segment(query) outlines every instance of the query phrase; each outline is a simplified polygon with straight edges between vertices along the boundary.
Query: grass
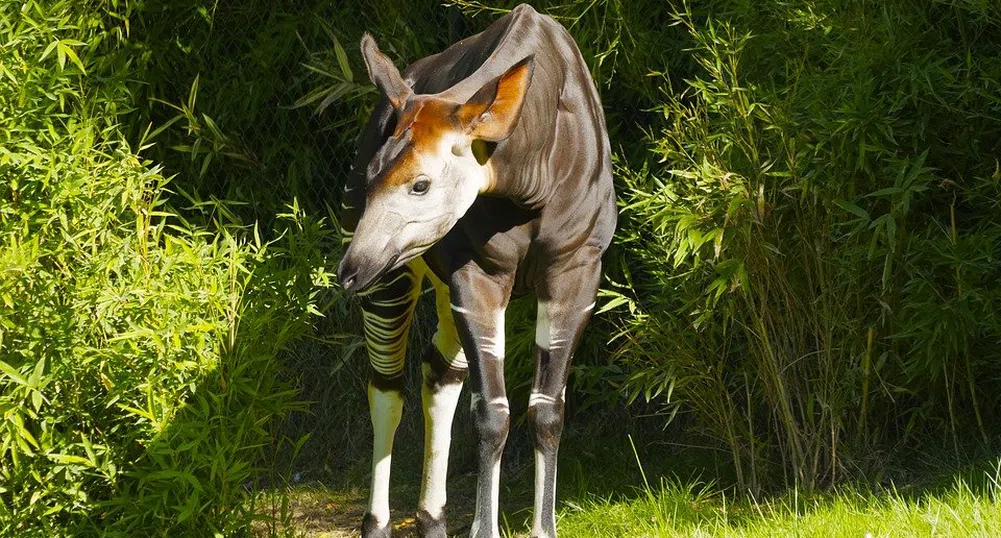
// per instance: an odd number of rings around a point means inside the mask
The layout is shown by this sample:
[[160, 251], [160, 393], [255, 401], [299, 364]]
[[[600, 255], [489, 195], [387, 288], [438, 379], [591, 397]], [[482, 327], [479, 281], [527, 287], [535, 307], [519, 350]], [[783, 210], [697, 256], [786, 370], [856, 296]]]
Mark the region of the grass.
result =
[[875, 492], [856, 489], [846, 489], [805, 500], [794, 492], [767, 502], [747, 501], [729, 505], [726, 496], [700, 484], [665, 481], [655, 489], [641, 489], [635, 497], [621, 496], [607, 498], [593, 497], [581, 503], [566, 503], [559, 517], [559, 531], [566, 536], [588, 538], [631, 536], [638, 537], [823, 537], [993, 537], [1001, 535], [1001, 506], [993, 494], [985, 495], [975, 489], [965, 480], [957, 479], [952, 488], [946, 491], [921, 494], [905, 494], [894, 490]]
[[[949, 489], [908, 493], [892, 489], [880, 492], [851, 488], [806, 499], [794, 492], [769, 501], [743, 501], [733, 504], [725, 494], [700, 482], [665, 480], [651, 488], [635, 488], [632, 492], [602, 496], [582, 491], [562, 492], [563, 496], [576, 499], [560, 501], [558, 528], [561, 536], [574, 538], [665, 537], [716, 537], [720, 538], [757, 537], [853, 537], [864, 538], [943, 537], [1001, 537], [1001, 507], [994, 489], [984, 492], [967, 479], [957, 478]], [[341, 491], [319, 486], [308, 486], [293, 490], [294, 522], [298, 531], [308, 537], [338, 538], [349, 536], [364, 510], [365, 492], [356, 489]], [[505, 511], [502, 521], [502, 534], [506, 537], [528, 537], [530, 510]], [[406, 538], [412, 535], [412, 517], [397, 517], [396, 533]], [[468, 530], [468, 513], [449, 529], [457, 536], [464, 536]]]
[[[714, 537], [718, 538], [759, 537], [856, 537], [860, 538], [947, 537], [995, 537], [1001, 535], [1001, 506], [994, 497], [980, 495], [964, 481], [958, 480], [950, 491], [918, 495], [907, 495], [892, 491], [881, 493], [847, 490], [810, 499], [800, 499], [794, 493], [770, 502], [728, 504], [726, 497], [699, 484], [665, 481], [657, 489], [636, 491], [637, 496], [593, 497], [586, 501], [564, 503], [557, 518], [560, 535], [574, 538], [665, 537]], [[340, 538], [349, 535], [363, 512], [364, 494], [357, 491], [346, 492], [311, 486], [293, 491], [296, 530], [308, 537]], [[512, 523], [521, 516], [505, 512], [504, 537], [527, 537], [528, 526]], [[413, 518], [402, 518], [394, 526], [403, 537], [411, 536]], [[452, 525], [455, 536], [463, 536], [467, 528]]]
[[[914, 537], [1001, 537], [1001, 461], [980, 462], [958, 470], [930, 457], [912, 458], [910, 471], [887, 469], [885, 475], [894, 477], [879, 484], [859, 483], [812, 495], [793, 489], [763, 499], [735, 495], [734, 488], [701, 477], [726, 476], [719, 471], [726, 464], [704, 450], [646, 441], [633, 449], [629, 436], [585, 430], [570, 431], [561, 450], [557, 529], [564, 538], [661, 537], [832, 537], [883, 538]], [[290, 494], [294, 531], [308, 538], [339, 538], [351, 536], [366, 507], [368, 478], [352, 475], [292, 486]], [[522, 538], [530, 535], [533, 473], [524, 428], [514, 427], [505, 456], [501, 490], [502, 536]], [[416, 537], [411, 513], [417, 501], [420, 460], [415, 451], [405, 450], [410, 440], [403, 441], [394, 462], [392, 502], [396, 538]], [[474, 506], [475, 468], [464, 455], [470, 449], [461, 438], [461, 425], [454, 434], [461, 447], [452, 459], [452, 473], [449, 480], [449, 531], [454, 536], [467, 536]], [[631, 421], [626, 430], [650, 433], [642, 421]], [[646, 435], [648, 440], [669, 435]], [[920, 460], [923, 469], [913, 467]]]

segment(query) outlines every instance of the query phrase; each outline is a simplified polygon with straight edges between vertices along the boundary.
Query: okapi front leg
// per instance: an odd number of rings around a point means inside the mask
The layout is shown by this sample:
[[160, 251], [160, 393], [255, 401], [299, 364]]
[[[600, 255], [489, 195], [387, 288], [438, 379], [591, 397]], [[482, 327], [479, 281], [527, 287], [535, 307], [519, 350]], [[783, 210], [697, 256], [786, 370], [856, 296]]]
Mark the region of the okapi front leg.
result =
[[509, 278], [484, 275], [479, 269], [467, 267], [452, 285], [452, 308], [463, 347], [466, 351], [471, 375], [471, 413], [477, 440], [478, 462], [478, 478], [475, 514], [470, 533], [471, 538], [499, 538], [498, 514], [499, 508], [499, 487], [501, 459], [510, 425], [510, 414], [504, 379], [504, 315], [510, 294], [511, 283]]
[[362, 537], [367, 538], [387, 538], [391, 537], [389, 494], [390, 475], [393, 441], [403, 410], [403, 371], [410, 325], [420, 286], [422, 276], [407, 265], [388, 275], [385, 282], [361, 297], [366, 341], [371, 369], [368, 396], [373, 432], [372, 476], [368, 511], [362, 523]]
[[536, 474], [532, 538], [556, 538], [555, 514], [557, 458], [564, 422], [565, 392], [570, 365], [581, 336], [595, 306], [595, 299], [600, 273], [600, 265], [595, 267], [585, 266], [560, 275], [558, 281], [550, 283], [545, 298], [539, 299], [536, 328], [535, 374], [529, 402], [528, 419], [534, 431]]
[[437, 330], [422, 363], [423, 378], [422, 395], [425, 424], [424, 466], [417, 515], [418, 530], [421, 538], [446, 538], [446, 485], [452, 421], [468, 366], [459, 339], [450, 307], [449, 289], [435, 281], [438, 319]]

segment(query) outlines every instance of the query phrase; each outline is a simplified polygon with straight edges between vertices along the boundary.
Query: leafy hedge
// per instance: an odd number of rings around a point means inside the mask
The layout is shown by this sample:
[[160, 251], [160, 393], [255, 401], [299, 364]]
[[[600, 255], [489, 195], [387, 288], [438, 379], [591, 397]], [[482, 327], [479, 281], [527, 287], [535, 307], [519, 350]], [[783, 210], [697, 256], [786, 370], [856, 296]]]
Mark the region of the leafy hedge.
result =
[[699, 430], [730, 448], [741, 489], [775, 482], [777, 470], [786, 482], [812, 487], [880, 469], [914, 450], [948, 453], [947, 459], [963, 458], [997, 440], [1001, 346], [1001, 288], [1001, 221], [995, 219], [1001, 190], [997, 159], [1001, 145], [1001, 13], [994, 2], [828, 1], [743, 5], [720, 2], [679, 8], [673, 18], [687, 33], [696, 67], [680, 81], [671, 73], [659, 111], [663, 118], [646, 136], [655, 159], [623, 168], [623, 279], [610, 295], [631, 309], [623, 324], [619, 357], [630, 365], [629, 392], [670, 394], [669, 386], [693, 410]]
[[[365, 454], [364, 367], [355, 312], [335, 294], [322, 294], [338, 250], [328, 224], [361, 121], [375, 98], [357, 53], [357, 39], [367, 29], [400, 64], [440, 50], [459, 37], [482, 28], [515, 2], [346, 3], [32, 0], [0, 6], [0, 367], [0, 404], [4, 433], [0, 447], [0, 532], [10, 535], [247, 533], [252, 520], [277, 510], [267, 529], [280, 531], [281, 505], [262, 507], [252, 485], [281, 440], [273, 419], [305, 405], [290, 389], [303, 389], [321, 420], [294, 415], [298, 430], [326, 438], [303, 446], [316, 467], [348, 454]], [[952, 460], [997, 443], [1001, 387], [999, 297], [1001, 106], [1001, 8], [991, 0], [802, 0], [787, 2], [565, 0], [535, 3], [571, 29], [592, 69], [609, 119], [621, 208], [619, 237], [608, 257], [603, 306], [576, 361], [576, 406], [648, 399], [667, 421], [681, 415], [694, 444], [724, 447], [731, 457], [740, 491], [786, 483], [811, 487], [879, 472], [917, 450]], [[518, 303], [509, 314], [511, 356], [531, 347], [532, 305]], [[511, 387], [524, 387], [531, 361], [511, 360]], [[310, 328], [316, 311], [327, 313], [321, 329]], [[419, 350], [429, 328], [422, 323], [413, 347]]]
[[[226, 222], [225, 204], [200, 202], [189, 206], [188, 215], [206, 215], [201, 226], [183, 219], [167, 203], [169, 180], [126, 142], [118, 118], [131, 109], [130, 75], [136, 67], [126, 50], [131, 5], [117, 1], [9, 2], [0, 7], [0, 536], [110, 536], [244, 535], [255, 520], [275, 532], [281, 529], [281, 513], [273, 506], [262, 507], [246, 488], [265, 471], [260, 467], [267, 453], [277, 444], [268, 422], [300, 406], [275, 357], [286, 344], [306, 331], [316, 292], [326, 282], [325, 263], [318, 246], [327, 239], [323, 229], [294, 211], [278, 222], [286, 234], [279, 242], [259, 240], [256, 231]], [[265, 517], [274, 507], [278, 519]]]

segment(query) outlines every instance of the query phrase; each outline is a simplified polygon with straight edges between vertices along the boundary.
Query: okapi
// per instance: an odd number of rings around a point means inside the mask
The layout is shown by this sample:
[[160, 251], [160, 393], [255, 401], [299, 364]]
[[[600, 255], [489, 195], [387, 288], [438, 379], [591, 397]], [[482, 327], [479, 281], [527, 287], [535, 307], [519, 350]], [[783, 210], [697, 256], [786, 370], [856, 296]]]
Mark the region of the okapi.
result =
[[594, 308], [601, 271], [601, 257], [611, 241], [617, 218], [605, 121], [595, 85], [574, 40], [559, 23], [522, 4], [480, 33], [459, 41], [442, 52], [413, 62], [401, 74], [367, 33], [360, 44], [370, 78], [383, 94], [360, 138], [359, 151], [344, 190], [341, 223], [348, 246], [337, 272], [344, 289], [360, 294], [371, 372], [368, 393], [374, 436], [370, 505], [361, 526], [364, 538], [390, 537], [389, 478], [393, 439], [402, 414], [402, 375], [411, 319], [425, 276], [434, 286], [438, 319], [436, 332], [422, 362], [425, 429], [424, 467], [417, 516], [419, 532], [426, 537], [445, 537], [446, 476], [452, 421], [464, 378], [471, 373], [471, 409], [478, 446], [478, 481], [472, 537], [498, 538], [499, 465], [509, 429], [509, 406], [504, 384], [504, 314], [511, 295], [534, 293], [537, 297], [535, 371], [528, 416], [534, 431], [536, 466], [533, 537], [555, 537], [555, 497], [557, 452], [563, 427], [565, 390], [572, 356]]

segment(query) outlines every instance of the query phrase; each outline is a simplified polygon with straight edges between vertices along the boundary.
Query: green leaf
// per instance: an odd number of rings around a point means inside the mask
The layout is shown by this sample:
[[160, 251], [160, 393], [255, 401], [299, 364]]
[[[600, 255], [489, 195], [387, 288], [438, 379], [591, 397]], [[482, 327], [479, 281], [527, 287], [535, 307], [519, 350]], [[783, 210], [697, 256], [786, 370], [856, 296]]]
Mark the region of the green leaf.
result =
[[333, 44], [338, 63], [346, 81], [353, 82], [353, 73], [349, 64], [347, 54], [336, 37], [334, 37]]
[[21, 376], [19, 372], [7, 363], [1, 360], [0, 361], [0, 371], [7, 375], [11, 380], [20, 385], [25, 386], [30, 386], [27, 380]]
[[835, 202], [837, 206], [869, 222], [870, 218], [868, 212], [853, 203], [843, 200], [839, 200]]
[[40, 62], [45, 60], [51, 52], [59, 46], [60, 42], [61, 41], [57, 40], [49, 44], [43, 52], [39, 60]]
[[629, 298], [622, 295], [617, 295], [610, 300], [601, 307], [595, 314], [601, 314], [607, 312], [630, 302]]
[[43, 355], [36, 363], [32, 373], [28, 380], [29, 384], [33, 387], [38, 387], [41, 383], [45, 368], [46, 363], [46, 359]]
[[86, 74], [86, 71], [80, 59], [71, 47], [65, 45], [66, 41], [64, 41], [59, 45], [60, 57], [61, 57], [60, 64], [64, 64], [64, 60], [67, 56], [73, 64], [78, 67], [82, 74]]
[[891, 215], [887, 215], [886, 224], [886, 233], [890, 252], [896, 252], [896, 219]]
[[59, 463], [70, 464], [78, 464], [90, 467], [92, 466], [90, 461], [86, 458], [80, 456], [57, 453], [50, 453], [46, 455], [50, 459]]

